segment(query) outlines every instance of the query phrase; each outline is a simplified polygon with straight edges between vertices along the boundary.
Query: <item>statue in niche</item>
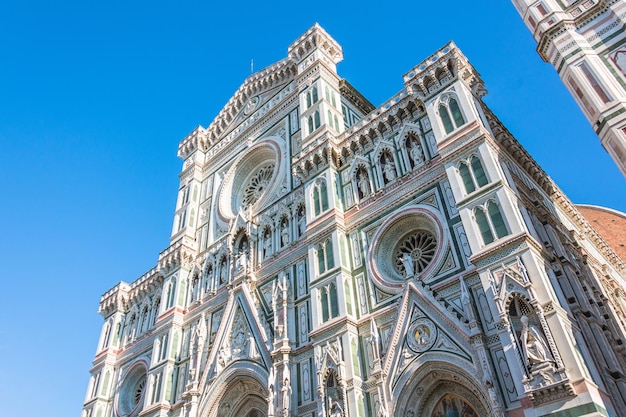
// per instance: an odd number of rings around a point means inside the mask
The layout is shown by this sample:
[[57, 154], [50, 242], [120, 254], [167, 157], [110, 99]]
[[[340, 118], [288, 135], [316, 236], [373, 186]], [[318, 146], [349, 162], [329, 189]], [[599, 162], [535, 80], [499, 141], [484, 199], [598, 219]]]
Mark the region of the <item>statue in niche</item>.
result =
[[288, 224], [289, 226], [288, 220], [284, 219], [281, 225], [281, 246], [284, 247], [288, 244], [290, 240], [289, 237], [289, 229]]
[[298, 221], [298, 225], [299, 237], [303, 236], [306, 230], [306, 219], [305, 210], [304, 206], [300, 206], [298, 209], [297, 215]]
[[365, 170], [361, 169], [358, 174], [358, 187], [361, 193], [362, 197], [364, 197], [368, 196], [371, 192], [371, 190], [368, 176]]
[[268, 257], [271, 253], [272, 251], [272, 234], [270, 230], [266, 228], [264, 235], [263, 249], [264, 253], [264, 257]]
[[290, 381], [288, 374], [288, 369], [286, 365], [285, 367], [286, 370], [281, 390], [282, 395], [283, 409], [283, 415], [288, 417], [290, 408], [290, 400], [292, 392]]
[[385, 178], [388, 182], [390, 182], [396, 179], [396, 170], [395, 165], [392, 158], [387, 155], [384, 156], [385, 161], [383, 165], [383, 171]]
[[221, 285], [227, 282], [228, 278], [228, 273], [227, 262], [225, 258], [223, 258], [220, 264], [220, 273], [219, 284]]
[[329, 397], [328, 416], [331, 417], [340, 417], [343, 415], [343, 411], [338, 401], [336, 401], [331, 397]]
[[247, 267], [247, 253], [242, 251], [240, 251], [237, 257], [237, 261], [236, 266], [237, 264], [237, 270], [245, 272]]
[[529, 323], [529, 318], [523, 314], [520, 319], [522, 326], [520, 337], [522, 347], [526, 366], [530, 368], [534, 365], [553, 361], [544, 337], [541, 331], [534, 325]]
[[402, 263], [405, 269], [405, 273], [407, 278], [411, 277], [415, 275], [415, 271], [413, 259], [409, 253], [404, 253], [402, 256]]
[[414, 166], [416, 166], [423, 163], [425, 159], [422, 147], [418, 140], [411, 141], [410, 155], [412, 160], [413, 160]]

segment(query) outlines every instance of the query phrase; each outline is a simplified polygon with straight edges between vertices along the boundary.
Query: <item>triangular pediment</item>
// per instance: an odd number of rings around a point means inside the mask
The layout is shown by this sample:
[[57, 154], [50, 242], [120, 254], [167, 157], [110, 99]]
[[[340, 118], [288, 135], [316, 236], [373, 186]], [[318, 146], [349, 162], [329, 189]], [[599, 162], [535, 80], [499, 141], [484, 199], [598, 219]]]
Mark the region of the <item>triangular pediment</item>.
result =
[[418, 136], [419, 137], [421, 133], [421, 128], [418, 124], [407, 122], [402, 126], [398, 135], [398, 143], [402, 144], [409, 134], [413, 134]]
[[402, 303], [399, 310], [396, 327], [393, 332], [384, 362], [383, 368], [388, 377], [388, 381], [391, 389], [403, 374], [413, 369], [410, 365], [415, 362], [420, 363], [432, 360], [458, 362], [471, 366], [475, 361], [472, 354], [473, 350], [470, 343], [468, 330], [455, 313], [443, 309], [440, 303], [424, 288], [419, 288], [410, 282], [406, 287]]
[[215, 377], [235, 363], [245, 361], [255, 362], [268, 370], [271, 364], [270, 349], [271, 344], [269, 331], [261, 321], [253, 302], [254, 294], [244, 285], [232, 294], [225, 308], [221, 324], [216, 335], [215, 340], [208, 355], [202, 383]]

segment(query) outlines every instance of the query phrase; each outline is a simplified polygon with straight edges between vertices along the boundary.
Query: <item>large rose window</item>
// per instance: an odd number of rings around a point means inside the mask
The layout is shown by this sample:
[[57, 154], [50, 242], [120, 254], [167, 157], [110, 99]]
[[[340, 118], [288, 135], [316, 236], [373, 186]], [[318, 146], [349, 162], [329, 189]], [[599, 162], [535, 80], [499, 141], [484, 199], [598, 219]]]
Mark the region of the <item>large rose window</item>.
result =
[[431, 207], [417, 206], [412, 206], [399, 210], [390, 216], [378, 229], [373, 235], [369, 256], [369, 263], [375, 283], [382, 289], [393, 292], [399, 291], [408, 279], [425, 279], [434, 274], [443, 257], [444, 247], [447, 243], [444, 229], [438, 215]]
[[266, 139], [247, 150], [230, 168], [226, 174], [219, 195], [219, 212], [221, 220], [227, 222], [234, 218], [241, 211], [247, 213], [256, 211], [271, 201], [269, 199], [275, 189], [280, 178], [284, 176], [280, 162], [282, 151], [279, 144], [271, 139]]
[[267, 164], [259, 169], [249, 180], [243, 192], [242, 207], [245, 209], [253, 205], [261, 198], [263, 194], [269, 187], [274, 171], [274, 164]]
[[396, 270], [403, 276], [412, 276], [420, 273], [426, 269], [433, 259], [435, 255], [437, 247], [437, 241], [434, 235], [430, 232], [426, 230], [421, 230], [410, 234], [401, 239], [394, 253]]
[[123, 417], [136, 415], [140, 410], [143, 399], [145, 393], [147, 376], [147, 370], [144, 363], [140, 361], [140, 363], [132, 367], [123, 380], [117, 399], [117, 414]]

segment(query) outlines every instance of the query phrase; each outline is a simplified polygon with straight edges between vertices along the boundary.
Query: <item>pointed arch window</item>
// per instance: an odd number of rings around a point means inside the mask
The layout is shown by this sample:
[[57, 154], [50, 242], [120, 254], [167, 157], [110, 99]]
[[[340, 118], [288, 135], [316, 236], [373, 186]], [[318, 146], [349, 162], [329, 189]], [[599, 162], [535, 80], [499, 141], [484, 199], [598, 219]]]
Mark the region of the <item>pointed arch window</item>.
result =
[[316, 253], [318, 265], [318, 273], [321, 274], [333, 268], [334, 268], [334, 261], [333, 248], [331, 239], [329, 239], [324, 242], [318, 245], [316, 249]]
[[465, 122], [457, 101], [455, 98], [450, 98], [449, 103], [449, 107], [456, 127], [459, 127], [466, 123]]
[[170, 282], [168, 286], [167, 299], [166, 305], [168, 309], [173, 307], [174, 305], [175, 300], [176, 284], [176, 280], [174, 277]]
[[315, 216], [319, 215], [323, 212], [327, 211], [329, 207], [328, 202], [328, 197], [326, 181], [323, 179], [319, 179], [315, 184], [313, 188], [313, 196], [314, 210]]
[[337, 290], [336, 284], [333, 282], [326, 286], [325, 286], [320, 289], [320, 301], [322, 317], [322, 322], [326, 322], [330, 319], [337, 317], [339, 314], [339, 308]]
[[322, 321], [324, 322], [328, 320], [330, 316], [329, 315], [329, 306], [328, 295], [328, 291], [325, 287], [321, 289], [320, 294], [321, 307], [322, 315]]
[[459, 164], [458, 169], [460, 175], [466, 192], [468, 194], [485, 185], [488, 184], [488, 180], [480, 158], [475, 155], [473, 155], [469, 160], [463, 161]]
[[489, 244], [500, 238], [504, 237], [509, 233], [499, 207], [495, 201], [491, 200], [483, 207], [476, 207], [474, 210], [474, 216], [484, 244]]
[[438, 108], [442, 124], [446, 133], [450, 133], [457, 128], [465, 124], [466, 122], [457, 100], [454, 96], [444, 96]]
[[447, 107], [440, 103], [439, 107], [439, 111], [441, 119], [445, 129], [446, 133], [451, 133], [454, 129], [454, 127], [450, 118]]
[[318, 90], [316, 86], [313, 86], [312, 89], [312, 102], [315, 103], [318, 101]]

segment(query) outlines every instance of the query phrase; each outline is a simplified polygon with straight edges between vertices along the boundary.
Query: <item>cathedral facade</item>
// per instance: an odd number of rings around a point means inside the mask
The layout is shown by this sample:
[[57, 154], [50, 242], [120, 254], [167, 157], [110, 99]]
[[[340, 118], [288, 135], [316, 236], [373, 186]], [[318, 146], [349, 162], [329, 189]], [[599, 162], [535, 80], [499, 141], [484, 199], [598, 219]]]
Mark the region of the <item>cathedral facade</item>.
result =
[[537, 51], [544, 61], [551, 63], [585, 115], [606, 150], [611, 156], [621, 171], [626, 177], [626, 0], [513, 0], [513, 3], [538, 44]]
[[248, 77], [208, 128], [198, 127], [180, 142], [178, 153], [183, 162], [171, 241], [151, 270], [131, 283], [120, 282], [102, 296], [99, 310], [104, 320], [83, 409], [83, 417], [244, 417], [593, 416], [626, 415], [625, 296], [626, 266], [481, 100], [486, 91], [478, 73], [452, 42], [404, 74], [404, 89], [376, 108], [335, 71], [342, 58], [342, 47], [316, 24], [288, 47], [288, 57]]

